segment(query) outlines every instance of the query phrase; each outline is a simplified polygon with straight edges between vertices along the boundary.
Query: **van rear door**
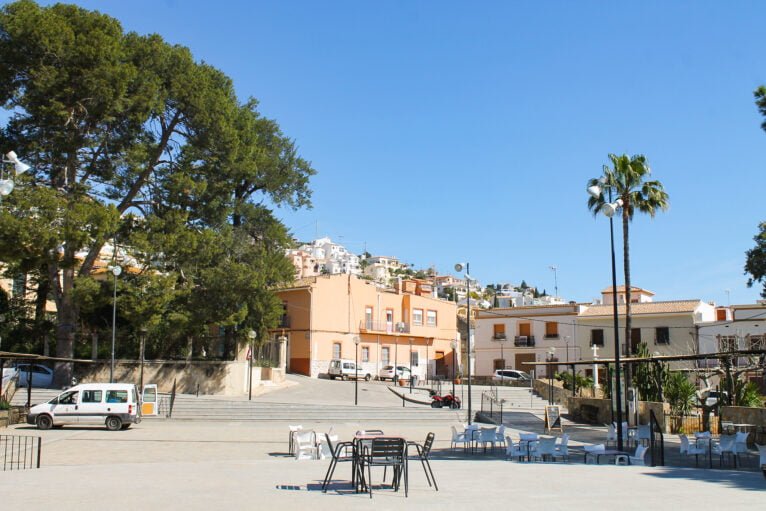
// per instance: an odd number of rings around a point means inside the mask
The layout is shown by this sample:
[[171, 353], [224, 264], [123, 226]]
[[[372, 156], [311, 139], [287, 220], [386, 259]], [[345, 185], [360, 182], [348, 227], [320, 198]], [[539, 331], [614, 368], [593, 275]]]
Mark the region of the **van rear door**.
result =
[[158, 415], [158, 388], [156, 384], [148, 384], [144, 386], [142, 394], [141, 415], [146, 416], [154, 416]]

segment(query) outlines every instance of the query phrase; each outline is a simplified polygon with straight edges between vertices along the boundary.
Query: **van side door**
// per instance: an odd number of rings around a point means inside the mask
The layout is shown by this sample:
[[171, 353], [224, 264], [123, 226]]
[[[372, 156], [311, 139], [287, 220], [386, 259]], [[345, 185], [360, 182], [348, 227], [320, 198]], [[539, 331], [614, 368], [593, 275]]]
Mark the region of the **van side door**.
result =
[[79, 414], [79, 422], [86, 424], [103, 424], [106, 416], [105, 411], [105, 407], [103, 403], [104, 397], [104, 391], [100, 389], [91, 389], [87, 390], [82, 390], [80, 394]]
[[158, 415], [158, 388], [156, 384], [148, 384], [144, 386], [142, 394], [141, 415], [146, 416], [154, 416]]

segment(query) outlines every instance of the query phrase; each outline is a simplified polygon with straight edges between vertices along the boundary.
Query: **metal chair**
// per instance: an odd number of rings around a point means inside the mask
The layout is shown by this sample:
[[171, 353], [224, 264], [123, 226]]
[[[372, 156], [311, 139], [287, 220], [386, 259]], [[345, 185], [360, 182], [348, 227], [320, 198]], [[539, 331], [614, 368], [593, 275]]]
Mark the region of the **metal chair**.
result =
[[429, 486], [432, 486], [432, 481], [436, 491], [438, 491], [438, 486], [436, 483], [434, 474], [430, 465], [429, 458], [430, 452], [434, 442], [435, 436], [434, 432], [429, 432], [425, 440], [422, 445], [415, 442], [408, 442], [406, 445], [415, 447], [418, 455], [415, 459], [419, 459], [426, 475]]
[[392, 485], [395, 491], [398, 491], [402, 477], [404, 478], [405, 496], [408, 495], [407, 458], [406, 451], [406, 441], [402, 438], [390, 438], [384, 437], [372, 439], [369, 446], [365, 445], [363, 449], [362, 462], [367, 468], [367, 476], [366, 486], [369, 490], [370, 498], [372, 498], [372, 482], [371, 471], [372, 467], [392, 467], [394, 471]]
[[326, 491], [335, 469], [338, 463], [355, 461], [354, 454], [354, 447], [353, 442], [340, 442], [333, 444], [332, 440], [329, 434], [325, 433], [325, 438], [332, 457], [331, 461], [322, 484], [322, 491], [326, 493]]

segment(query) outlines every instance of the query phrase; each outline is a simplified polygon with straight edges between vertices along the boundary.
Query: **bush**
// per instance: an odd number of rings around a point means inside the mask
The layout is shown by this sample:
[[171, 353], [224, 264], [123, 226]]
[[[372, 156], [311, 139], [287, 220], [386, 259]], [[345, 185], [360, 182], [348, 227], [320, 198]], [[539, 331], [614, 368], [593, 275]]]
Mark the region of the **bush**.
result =
[[9, 410], [10, 408], [10, 403], [3, 397], [1, 398], [0, 399], [0, 410]]
[[683, 373], [671, 373], [666, 382], [664, 391], [665, 397], [670, 405], [673, 414], [678, 415], [689, 415], [695, 404], [696, 398], [696, 388]]
[[[576, 389], [589, 388], [593, 387], [594, 383], [593, 379], [588, 377], [583, 376], [579, 374], [575, 374], [574, 382], [576, 386]], [[555, 376], [556, 380], [563, 382], [564, 389], [571, 390], [572, 388], [572, 374], [568, 372], [558, 373]]]

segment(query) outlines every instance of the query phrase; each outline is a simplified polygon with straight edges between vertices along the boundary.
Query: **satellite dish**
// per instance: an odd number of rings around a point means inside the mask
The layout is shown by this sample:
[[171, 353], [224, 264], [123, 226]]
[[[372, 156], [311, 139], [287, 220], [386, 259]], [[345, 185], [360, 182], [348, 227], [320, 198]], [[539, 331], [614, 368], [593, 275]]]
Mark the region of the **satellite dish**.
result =
[[464, 267], [462, 263], [458, 263], [454, 265], [454, 268], [456, 272], [462, 272]]

